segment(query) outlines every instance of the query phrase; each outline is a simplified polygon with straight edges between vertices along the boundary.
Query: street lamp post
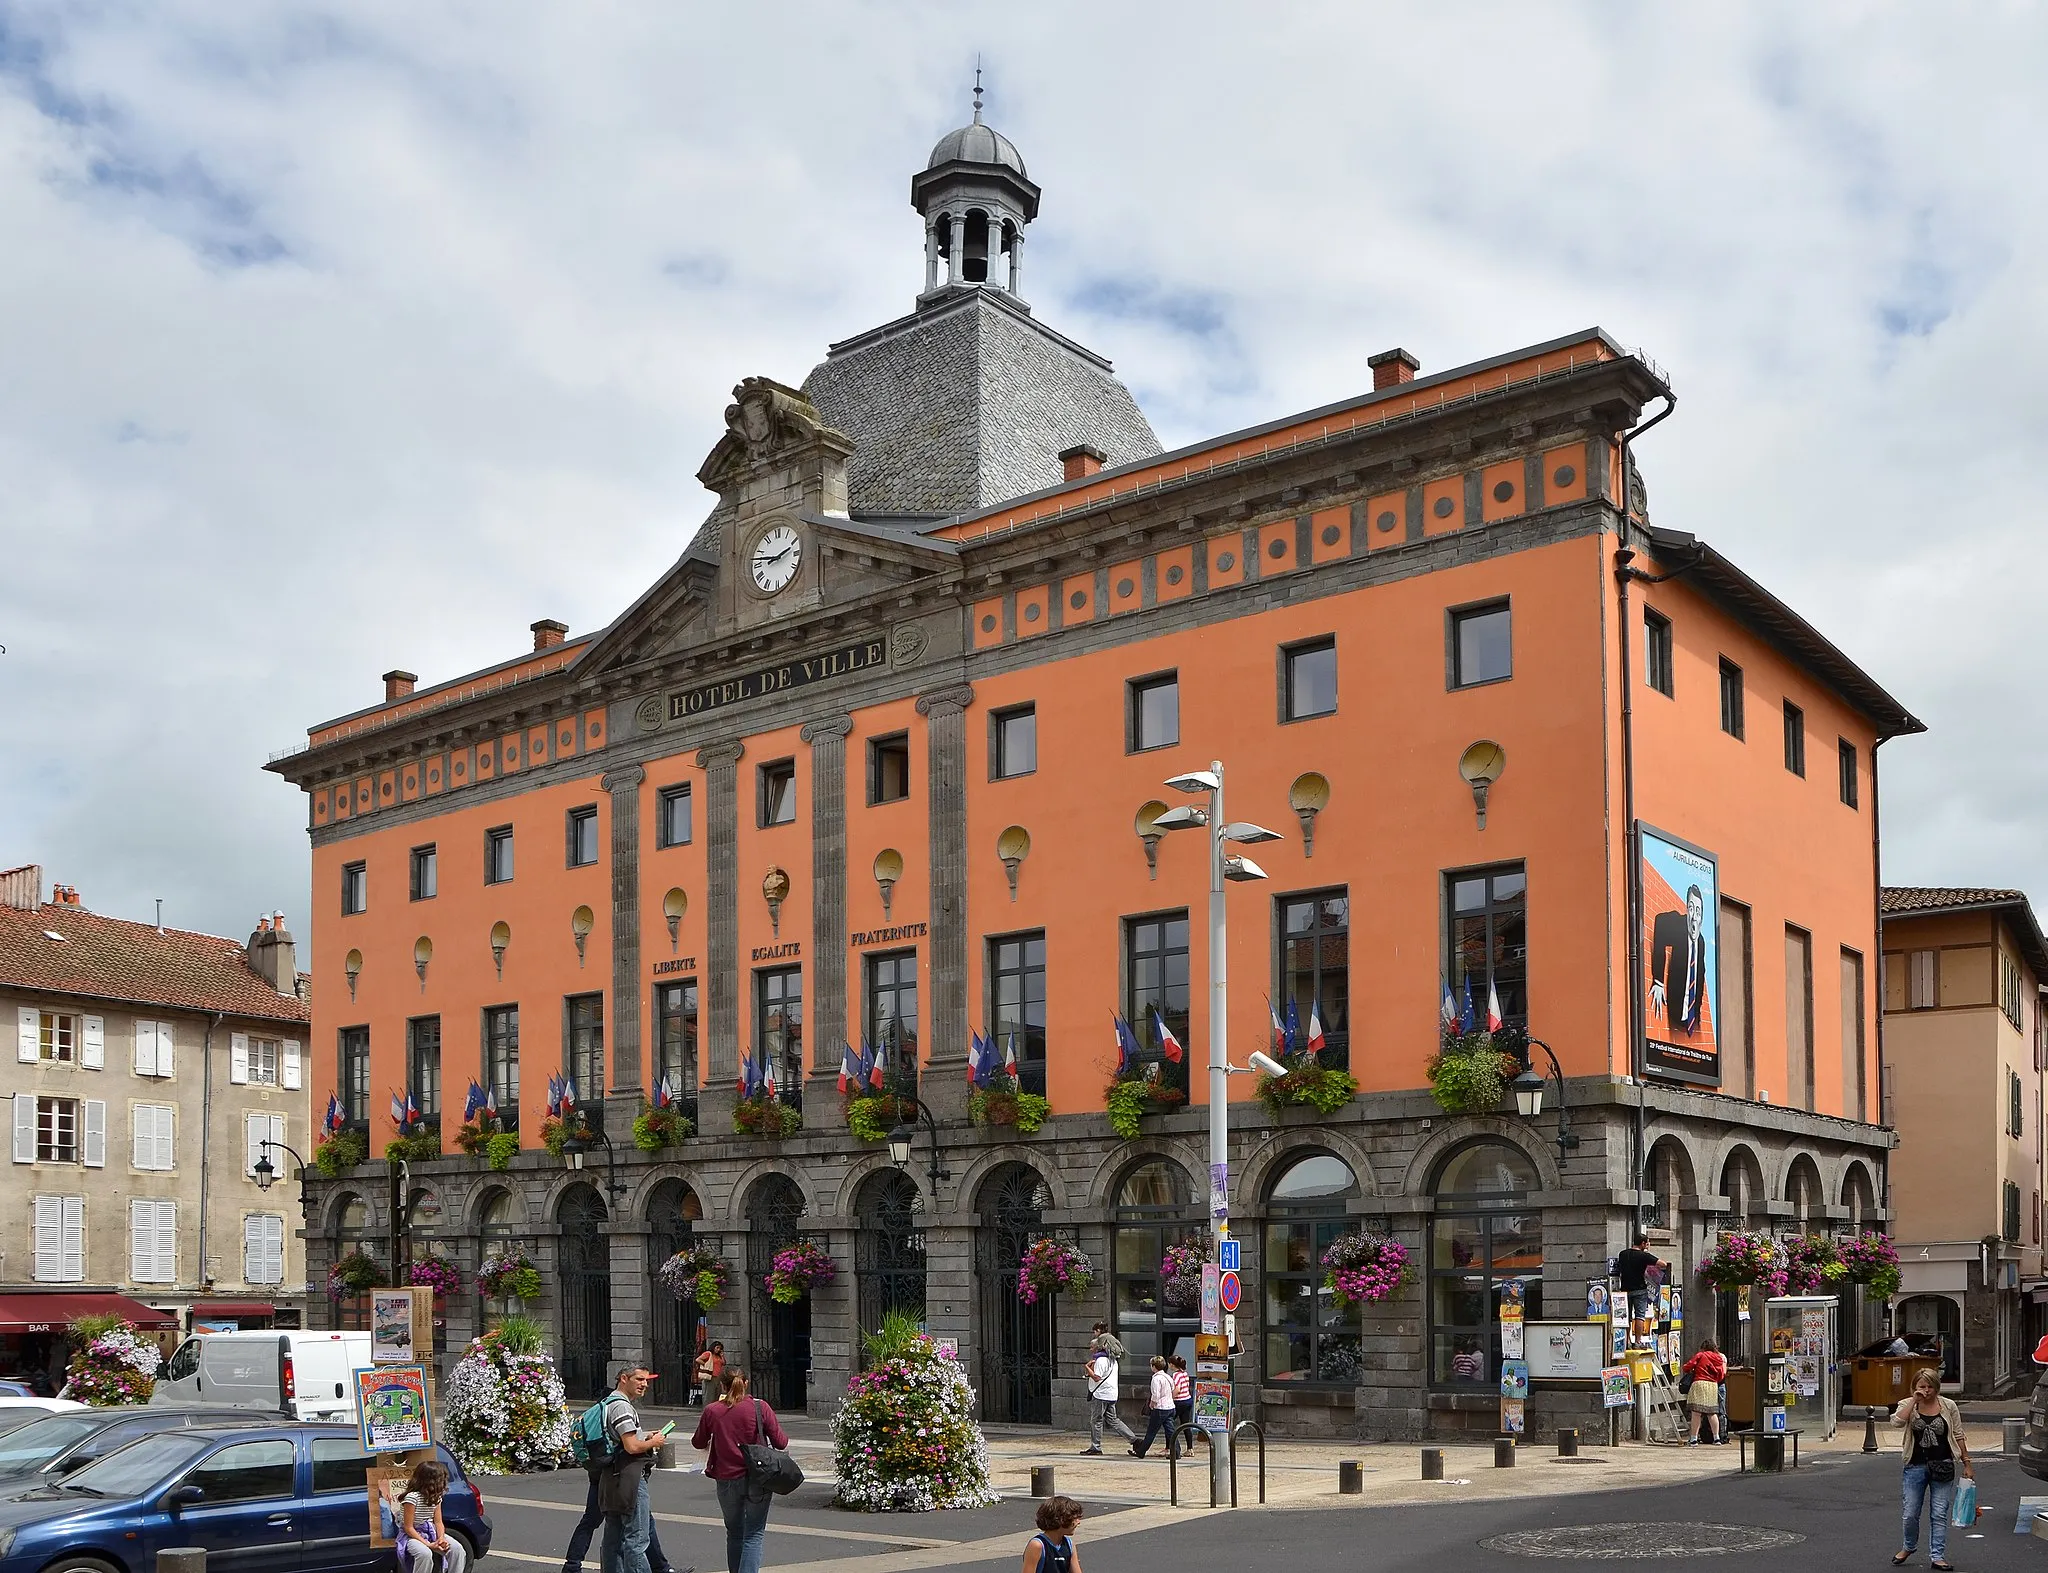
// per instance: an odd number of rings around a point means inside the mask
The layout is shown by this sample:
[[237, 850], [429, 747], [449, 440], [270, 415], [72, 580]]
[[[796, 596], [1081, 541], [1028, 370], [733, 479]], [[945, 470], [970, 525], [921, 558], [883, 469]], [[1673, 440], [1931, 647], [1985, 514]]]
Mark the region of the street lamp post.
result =
[[259, 1156], [252, 1172], [260, 1191], [267, 1192], [275, 1182], [278, 1172], [269, 1155], [269, 1150], [274, 1147], [290, 1156], [299, 1163], [302, 1220], [310, 1229], [311, 1203], [305, 1188], [304, 1175], [306, 1160], [293, 1149], [284, 1143], [265, 1139], [259, 1143]]
[[[1207, 808], [1187, 806], [1169, 810], [1155, 819], [1154, 828], [1167, 831], [1204, 827], [1209, 830], [1208, 970], [1209, 974], [1209, 1155], [1212, 1193], [1221, 1185], [1225, 1205], [1209, 1207], [1212, 1241], [1218, 1246], [1228, 1234], [1228, 1056], [1227, 915], [1224, 883], [1265, 880], [1265, 872], [1248, 857], [1227, 851], [1229, 845], [1281, 840], [1278, 834], [1251, 823], [1227, 823], [1224, 813], [1224, 766], [1213, 760], [1208, 770], [1187, 772], [1168, 779], [1165, 784], [1186, 794], [1207, 794]], [[1211, 1437], [1210, 1458], [1212, 1501], [1225, 1501], [1229, 1487], [1231, 1436], [1227, 1428]]]
[[[1530, 1036], [1526, 1041], [1531, 1048], [1541, 1048], [1548, 1059], [1556, 1089], [1558, 1125], [1555, 1137], [1561, 1162], [1569, 1151], [1579, 1146], [1580, 1139], [1570, 1126], [1565, 1096], [1565, 1083], [1559, 1062], [1548, 1044]], [[1518, 1110], [1523, 1118], [1532, 1123], [1540, 1117], [1547, 1081], [1534, 1067], [1533, 1058], [1525, 1052], [1523, 1070], [1512, 1082]]]
[[602, 1145], [606, 1156], [607, 1164], [606, 1192], [611, 1199], [623, 1196], [630, 1187], [618, 1179], [616, 1150], [607, 1133], [600, 1129], [594, 1130], [579, 1120], [561, 1146], [566, 1167], [581, 1172], [585, 1166], [585, 1157], [593, 1145]]
[[[938, 1132], [936, 1122], [929, 1108], [919, 1097], [895, 1094], [899, 1108], [906, 1103], [922, 1118], [931, 1140], [931, 1148], [928, 1171], [932, 1202], [936, 1206], [939, 1181], [951, 1179], [950, 1171], [941, 1166]], [[900, 1171], [905, 1170], [909, 1164], [915, 1132], [913, 1125], [901, 1122], [889, 1132], [887, 1143], [892, 1163]]]

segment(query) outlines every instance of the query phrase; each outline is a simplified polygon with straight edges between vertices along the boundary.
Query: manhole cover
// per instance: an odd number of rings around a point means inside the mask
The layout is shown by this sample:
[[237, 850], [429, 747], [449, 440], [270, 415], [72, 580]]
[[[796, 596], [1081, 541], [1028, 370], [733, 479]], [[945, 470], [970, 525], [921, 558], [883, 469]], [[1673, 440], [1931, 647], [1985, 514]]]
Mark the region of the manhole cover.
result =
[[1786, 1547], [1804, 1541], [1804, 1535], [1761, 1527], [1682, 1522], [1678, 1523], [1615, 1523], [1517, 1531], [1480, 1541], [1482, 1549], [1524, 1556], [1584, 1559], [1636, 1559], [1646, 1557], [1688, 1557], [1759, 1551]]

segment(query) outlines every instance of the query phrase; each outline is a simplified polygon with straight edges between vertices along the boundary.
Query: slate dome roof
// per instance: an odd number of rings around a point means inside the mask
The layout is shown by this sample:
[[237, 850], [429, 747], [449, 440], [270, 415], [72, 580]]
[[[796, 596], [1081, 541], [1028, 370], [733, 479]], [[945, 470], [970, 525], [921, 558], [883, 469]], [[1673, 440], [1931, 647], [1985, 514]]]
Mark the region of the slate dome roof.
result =
[[948, 133], [934, 147], [926, 168], [931, 171], [951, 162], [964, 162], [1005, 167], [1022, 176], [1028, 177], [1023, 159], [1013, 143], [999, 132], [977, 120], [972, 123]]

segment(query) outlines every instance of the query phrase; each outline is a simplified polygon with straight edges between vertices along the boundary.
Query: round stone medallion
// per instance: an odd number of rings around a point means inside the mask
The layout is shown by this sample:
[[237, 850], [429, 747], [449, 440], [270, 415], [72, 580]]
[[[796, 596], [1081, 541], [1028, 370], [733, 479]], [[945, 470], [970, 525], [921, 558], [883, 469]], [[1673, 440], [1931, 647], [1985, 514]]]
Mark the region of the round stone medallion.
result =
[[1480, 1541], [1481, 1549], [1508, 1554], [1548, 1558], [1611, 1560], [1708, 1556], [1782, 1549], [1802, 1542], [1806, 1537], [1797, 1533], [1752, 1525], [1734, 1525], [1697, 1522], [1650, 1522], [1597, 1524], [1513, 1531]]
[[660, 728], [665, 716], [665, 704], [659, 696], [647, 696], [640, 701], [635, 710], [635, 719], [640, 732], [651, 732]]
[[1182, 582], [1185, 576], [1183, 568], [1178, 565], [1168, 567], [1166, 575], [1169, 585], [1177, 586]]
[[1116, 593], [1121, 598], [1127, 598], [1135, 592], [1135, 583], [1129, 578], [1122, 578], [1117, 582]]
[[1322, 535], [1323, 544], [1330, 546], [1337, 545], [1341, 537], [1341, 532], [1339, 527], [1335, 525], [1325, 526]]
[[1217, 557], [1216, 566], [1220, 572], [1229, 573], [1236, 565], [1235, 553], [1223, 552]]
[[1075, 610], [1082, 610], [1088, 603], [1088, 593], [1083, 590], [1076, 590], [1070, 595], [1069, 602], [1071, 607]]
[[1495, 484], [1493, 494], [1496, 501], [1505, 503], [1513, 498], [1515, 489], [1513, 482], [1505, 479]]
[[1396, 514], [1390, 510], [1386, 510], [1379, 513], [1376, 523], [1379, 530], [1384, 533], [1391, 532], [1395, 529], [1398, 522]]
[[1553, 475], [1553, 482], [1561, 488], [1568, 488], [1574, 484], [1577, 478], [1575, 467], [1568, 465], [1557, 467]]

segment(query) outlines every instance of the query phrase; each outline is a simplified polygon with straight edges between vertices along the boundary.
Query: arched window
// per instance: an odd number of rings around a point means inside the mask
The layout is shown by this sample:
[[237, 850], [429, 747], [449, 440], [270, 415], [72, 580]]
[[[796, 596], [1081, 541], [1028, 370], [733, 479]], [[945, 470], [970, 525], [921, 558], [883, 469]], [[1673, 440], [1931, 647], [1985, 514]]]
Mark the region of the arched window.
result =
[[[330, 1260], [337, 1260], [356, 1249], [362, 1249], [381, 1260], [386, 1253], [379, 1248], [374, 1232], [374, 1220], [368, 1201], [358, 1193], [345, 1193], [331, 1215], [333, 1223], [330, 1241]], [[339, 1300], [329, 1300], [333, 1328], [346, 1330], [361, 1330], [367, 1326], [367, 1301], [363, 1297], [351, 1295]]]
[[869, 1334], [878, 1330], [890, 1311], [904, 1312], [920, 1323], [926, 1319], [926, 1244], [918, 1215], [921, 1205], [917, 1184], [902, 1172], [891, 1169], [871, 1175], [861, 1186], [856, 1204], [856, 1254], [859, 1331]]
[[1801, 1233], [1814, 1234], [1821, 1232], [1824, 1195], [1817, 1168], [1809, 1156], [1802, 1154], [1794, 1159], [1788, 1174], [1786, 1199], [1791, 1205]]
[[1143, 1160], [1124, 1175], [1117, 1188], [1112, 1251], [1112, 1328], [1127, 1350], [1120, 1374], [1127, 1381], [1135, 1380], [1153, 1354], [1171, 1354], [1185, 1341], [1192, 1356], [1192, 1341], [1200, 1326], [1199, 1295], [1180, 1294], [1160, 1280], [1160, 1263], [1167, 1248], [1186, 1239], [1199, 1241], [1207, 1224], [1185, 1170], [1172, 1160], [1156, 1157]]
[[1447, 1387], [1496, 1388], [1503, 1356], [1500, 1311], [1503, 1298], [1520, 1298], [1525, 1320], [1541, 1317], [1542, 1241], [1541, 1217], [1527, 1202], [1540, 1183], [1534, 1164], [1518, 1149], [1503, 1142], [1479, 1142], [1456, 1151], [1440, 1171], [1435, 1186], [1436, 1217], [1432, 1220], [1428, 1262], [1432, 1384]]
[[1261, 1272], [1265, 1288], [1264, 1373], [1266, 1382], [1354, 1387], [1361, 1373], [1358, 1309], [1337, 1309], [1323, 1283], [1322, 1255], [1347, 1228], [1346, 1203], [1359, 1192], [1356, 1177], [1349, 1165], [1332, 1154], [1318, 1153], [1300, 1157], [1281, 1171], [1268, 1192]]

